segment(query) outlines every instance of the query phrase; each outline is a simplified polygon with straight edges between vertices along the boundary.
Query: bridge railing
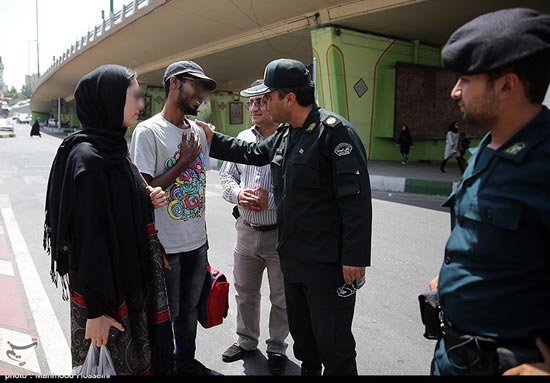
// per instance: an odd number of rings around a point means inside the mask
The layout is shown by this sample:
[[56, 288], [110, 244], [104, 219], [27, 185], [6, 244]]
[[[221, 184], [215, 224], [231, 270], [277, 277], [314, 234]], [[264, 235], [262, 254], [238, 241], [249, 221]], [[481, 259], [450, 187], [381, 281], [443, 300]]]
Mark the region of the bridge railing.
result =
[[156, 0], [134, 0], [130, 3], [122, 6], [122, 9], [115, 13], [112, 13], [108, 19], [102, 20], [101, 24], [93, 26], [91, 31], [88, 31], [85, 35], [78, 39], [68, 48], [58, 56], [54, 58], [52, 65], [43, 73], [42, 73], [35, 86], [33, 91], [48, 77], [59, 67], [63, 65], [66, 61], [95, 41], [102, 38], [106, 33], [114, 28], [118, 25], [134, 15], [140, 10], [152, 4]]

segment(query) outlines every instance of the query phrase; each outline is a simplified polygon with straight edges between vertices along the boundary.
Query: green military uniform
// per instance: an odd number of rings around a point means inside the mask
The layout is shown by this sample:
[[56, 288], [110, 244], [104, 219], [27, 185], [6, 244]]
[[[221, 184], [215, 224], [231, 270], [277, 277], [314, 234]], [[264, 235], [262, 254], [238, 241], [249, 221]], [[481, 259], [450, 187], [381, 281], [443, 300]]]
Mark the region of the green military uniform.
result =
[[[441, 307], [447, 320], [458, 333], [475, 335], [497, 339], [502, 344], [520, 344], [533, 346], [534, 336], [550, 331], [550, 112], [545, 106], [543, 111], [504, 145], [496, 151], [486, 147], [491, 141], [490, 134], [485, 136], [457, 188], [446, 203], [451, 209], [451, 220], [452, 232], [445, 249], [445, 258], [440, 272], [438, 289]], [[437, 374], [457, 374], [469, 372], [455, 367], [467, 365], [459, 356], [445, 350], [445, 339], [439, 342], [432, 367]]]
[[[302, 127], [292, 127], [288, 124], [282, 124], [270, 138], [258, 144], [246, 142], [228, 137], [216, 132], [211, 142], [210, 157], [259, 166], [271, 164], [271, 168], [279, 229], [278, 251], [284, 276], [290, 329], [295, 341], [295, 356], [304, 362], [319, 368], [321, 363], [325, 366], [325, 373], [334, 374], [356, 373], [355, 358], [355, 343], [351, 330], [355, 297], [341, 298], [336, 295], [336, 289], [343, 285], [342, 265], [353, 266], [370, 266], [372, 210], [370, 186], [365, 149], [357, 133], [350, 123], [336, 114], [314, 106]], [[312, 295], [307, 303], [295, 301], [293, 291], [298, 286], [303, 289], [305, 283]], [[310, 333], [312, 324], [314, 332], [324, 335], [316, 337]], [[309, 306], [311, 313], [301, 311], [303, 306]], [[300, 323], [311, 318], [314, 323]], [[318, 351], [309, 349], [317, 343]]]

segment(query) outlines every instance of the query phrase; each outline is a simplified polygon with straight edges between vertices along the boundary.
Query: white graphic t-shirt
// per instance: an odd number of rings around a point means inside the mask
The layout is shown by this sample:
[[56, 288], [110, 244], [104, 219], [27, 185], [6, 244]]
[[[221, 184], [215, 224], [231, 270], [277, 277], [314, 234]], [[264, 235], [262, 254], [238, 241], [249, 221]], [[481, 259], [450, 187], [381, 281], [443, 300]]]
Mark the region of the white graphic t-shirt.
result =
[[176, 179], [166, 190], [167, 196], [167, 205], [155, 210], [155, 222], [159, 238], [168, 254], [183, 252], [194, 250], [204, 245], [207, 239], [205, 216], [205, 203], [206, 171], [210, 169], [209, 149], [205, 133], [195, 122], [190, 121], [190, 127], [185, 129], [179, 128], [158, 114], [140, 123], [133, 132], [130, 150], [131, 158], [140, 171], [155, 178], [163, 174], [173, 166], [178, 159], [183, 134], [192, 130], [200, 137], [201, 151], [195, 161], [183, 172]]

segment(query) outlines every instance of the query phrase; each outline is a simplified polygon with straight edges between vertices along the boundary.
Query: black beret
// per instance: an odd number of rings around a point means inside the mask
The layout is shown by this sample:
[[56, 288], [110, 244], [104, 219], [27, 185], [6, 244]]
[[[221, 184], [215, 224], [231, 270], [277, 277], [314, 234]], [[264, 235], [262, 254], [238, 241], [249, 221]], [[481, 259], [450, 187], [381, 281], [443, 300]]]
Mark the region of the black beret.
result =
[[505, 66], [519, 60], [543, 51], [550, 49], [550, 16], [529, 8], [511, 8], [482, 15], [468, 22], [453, 33], [444, 47], [442, 53], [443, 66], [447, 69], [462, 74], [477, 74], [482, 73]]

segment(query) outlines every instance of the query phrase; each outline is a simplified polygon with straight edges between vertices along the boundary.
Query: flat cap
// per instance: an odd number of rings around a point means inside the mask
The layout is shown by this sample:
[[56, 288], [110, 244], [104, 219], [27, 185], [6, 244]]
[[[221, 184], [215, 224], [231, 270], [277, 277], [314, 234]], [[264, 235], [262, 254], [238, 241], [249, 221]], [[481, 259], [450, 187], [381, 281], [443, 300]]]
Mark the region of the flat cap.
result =
[[541, 52], [550, 49], [550, 16], [528, 8], [510, 8], [482, 15], [466, 23], [452, 34], [442, 51], [443, 66], [447, 69], [462, 74], [475, 74], [484, 73], [507, 65], [519, 60]]

